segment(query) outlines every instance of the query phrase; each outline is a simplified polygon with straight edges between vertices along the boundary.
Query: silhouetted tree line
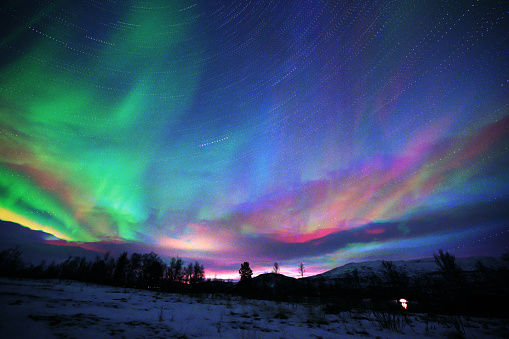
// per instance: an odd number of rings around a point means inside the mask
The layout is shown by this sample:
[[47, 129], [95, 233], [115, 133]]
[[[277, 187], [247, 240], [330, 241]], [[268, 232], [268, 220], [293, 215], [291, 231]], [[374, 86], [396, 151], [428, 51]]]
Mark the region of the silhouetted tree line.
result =
[[[495, 316], [509, 317], [509, 270], [504, 268], [495, 269], [487, 267], [479, 261], [475, 269], [470, 271], [464, 271], [458, 265], [454, 256], [441, 250], [434, 257], [437, 268], [435, 272], [417, 274], [413, 272], [407, 272], [390, 261], [382, 261], [381, 270], [361, 274], [356, 268], [339, 278], [331, 278], [327, 279], [316, 277], [297, 279], [274, 273], [268, 273], [252, 278], [253, 273], [248, 262], [244, 262], [239, 269], [240, 281], [235, 286], [230, 282], [215, 280], [204, 281], [204, 267], [197, 262], [186, 263], [180, 258], [172, 258], [167, 265], [156, 253], [140, 254], [135, 252], [130, 256], [125, 252], [115, 259], [108, 253], [89, 261], [84, 257], [71, 257], [60, 263], [53, 262], [47, 266], [44, 262], [36, 266], [22, 262], [20, 249], [16, 247], [0, 252], [0, 276], [67, 279], [93, 283], [176, 292], [221, 293], [231, 293], [253, 298], [283, 301], [308, 302], [326, 304], [325, 311], [331, 313], [366, 307], [386, 309], [399, 306], [389, 302], [403, 298], [409, 300], [408, 311], [436, 314], [456, 314], [476, 316]], [[509, 255], [504, 254], [501, 259], [509, 261]]]
[[155, 253], [151, 252], [146, 254], [132, 253], [130, 258], [126, 251], [116, 259], [107, 253], [103, 256], [98, 256], [93, 260], [88, 260], [84, 257], [72, 256], [60, 263], [53, 262], [47, 266], [44, 261], [36, 266], [24, 263], [21, 257], [22, 252], [19, 247], [8, 249], [0, 252], [0, 276], [65, 279], [101, 284], [128, 287], [165, 290], [174, 290], [191, 289], [187, 285], [196, 285], [205, 281], [205, 268], [197, 261], [187, 264], [180, 258], [172, 258], [168, 265]]

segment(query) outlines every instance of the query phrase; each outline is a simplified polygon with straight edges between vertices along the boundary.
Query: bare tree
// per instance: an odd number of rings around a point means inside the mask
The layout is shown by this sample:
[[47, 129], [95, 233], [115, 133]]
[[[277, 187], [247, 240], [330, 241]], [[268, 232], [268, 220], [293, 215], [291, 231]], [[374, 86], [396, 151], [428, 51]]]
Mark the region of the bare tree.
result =
[[192, 274], [190, 282], [193, 283], [198, 283], [203, 281], [205, 276], [204, 266], [199, 264], [198, 261], [195, 261], [195, 262], [192, 269]]
[[392, 261], [387, 261], [383, 260], [382, 263], [383, 274], [384, 274], [388, 283], [392, 286], [399, 286], [403, 284], [404, 284], [405, 278], [403, 274], [402, 273]]
[[299, 266], [299, 272], [301, 276], [301, 278], [303, 278], [305, 270], [304, 266], [305, 265], [301, 262]]
[[161, 279], [166, 268], [162, 260], [155, 252], [151, 252], [147, 254], [143, 254], [142, 259], [143, 268], [142, 269], [144, 284], [145, 287], [152, 287], [159, 286]]
[[276, 262], [275, 261], [273, 268], [273, 273], [278, 274], [279, 274], [280, 268], [278, 263]]
[[0, 275], [6, 276], [7, 275], [12, 275], [14, 274], [23, 268], [23, 260], [21, 259], [22, 251], [19, 246], [15, 246], [17, 247], [4, 250], [0, 252]]
[[189, 263], [187, 267], [184, 268], [183, 273], [183, 281], [186, 283], [190, 283], [193, 273], [193, 269], [194, 267], [192, 263]]
[[[117, 286], [124, 286], [126, 283], [127, 273], [127, 269], [129, 262], [128, 256], [127, 252], [123, 252], [119, 258], [117, 259], [116, 264], [114, 271], [113, 278], [113, 284]], [[86, 261], [85, 259], [85, 263], [86, 265]]]
[[444, 253], [440, 248], [439, 254], [434, 254], [434, 259], [439, 268], [440, 272], [446, 281], [451, 285], [457, 287], [461, 285], [463, 272], [457, 264], [455, 260], [455, 256], [450, 254], [447, 252]]
[[182, 282], [184, 279], [184, 261], [181, 259], [177, 257], [178, 258], [172, 258], [169, 266], [167, 270], [167, 276], [170, 281], [175, 282]]

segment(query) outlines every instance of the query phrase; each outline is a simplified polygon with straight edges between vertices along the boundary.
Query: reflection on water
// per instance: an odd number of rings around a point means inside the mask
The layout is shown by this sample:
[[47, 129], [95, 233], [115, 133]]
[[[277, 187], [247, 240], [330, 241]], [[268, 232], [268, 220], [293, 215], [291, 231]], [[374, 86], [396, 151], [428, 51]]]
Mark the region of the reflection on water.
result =
[[407, 300], [402, 298], [403, 299], [399, 299], [399, 302], [404, 309], [407, 309], [408, 305], [408, 301]]

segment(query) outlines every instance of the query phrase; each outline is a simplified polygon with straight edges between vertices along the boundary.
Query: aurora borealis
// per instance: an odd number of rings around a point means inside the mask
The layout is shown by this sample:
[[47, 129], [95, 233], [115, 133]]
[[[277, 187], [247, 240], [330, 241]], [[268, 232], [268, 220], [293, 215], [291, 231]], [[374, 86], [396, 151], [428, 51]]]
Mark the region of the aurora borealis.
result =
[[97, 250], [148, 248], [162, 255], [196, 259], [205, 263], [207, 275], [236, 276], [241, 262], [249, 261], [257, 274], [267, 270], [278, 260], [282, 273], [296, 276], [298, 263], [304, 262], [308, 273], [319, 272], [353, 261], [368, 259], [405, 259], [429, 256], [441, 248], [459, 256], [498, 255], [508, 251], [509, 115], [509, 8], [504, 1], [111, 1], [37, 1], [4, 1], [0, 7], [0, 219], [54, 235], [46, 243], [76, 245]]

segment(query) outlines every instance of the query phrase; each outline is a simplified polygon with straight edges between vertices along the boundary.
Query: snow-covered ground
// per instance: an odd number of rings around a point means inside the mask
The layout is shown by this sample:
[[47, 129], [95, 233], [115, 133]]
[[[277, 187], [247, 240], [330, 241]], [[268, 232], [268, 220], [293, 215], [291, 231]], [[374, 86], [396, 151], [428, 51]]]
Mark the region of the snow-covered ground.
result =
[[325, 314], [321, 305], [294, 304], [245, 299], [226, 295], [191, 296], [95, 285], [69, 281], [41, 280], [0, 279], [0, 338], [111, 338], [262, 338], [346, 338], [356, 336], [388, 338], [410, 337], [414, 338], [449, 337], [463, 331], [467, 338], [509, 338], [509, 321], [502, 319], [486, 319], [418, 314], [397, 315], [387, 321], [396, 329], [382, 329], [384, 314], [375, 314], [370, 311], [357, 311], [343, 312], [337, 315]]

